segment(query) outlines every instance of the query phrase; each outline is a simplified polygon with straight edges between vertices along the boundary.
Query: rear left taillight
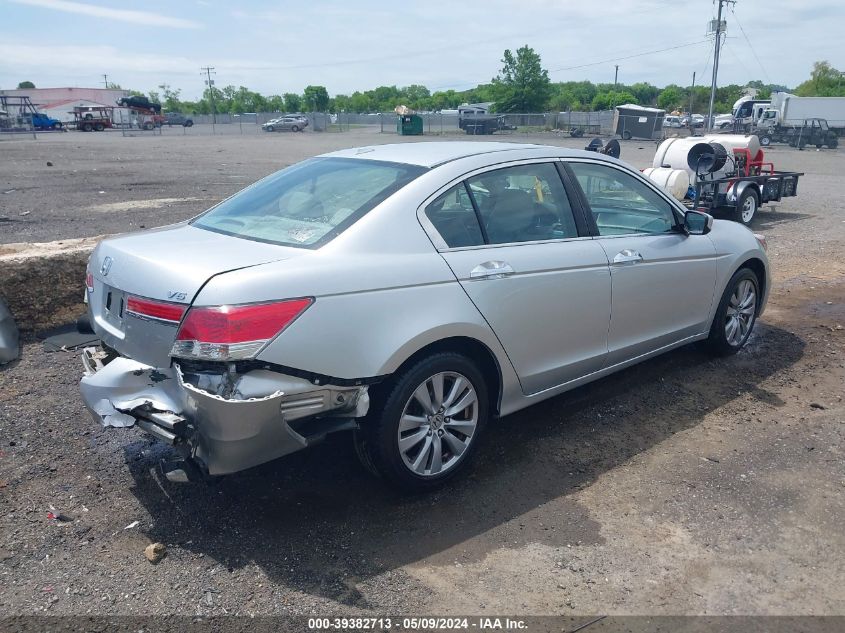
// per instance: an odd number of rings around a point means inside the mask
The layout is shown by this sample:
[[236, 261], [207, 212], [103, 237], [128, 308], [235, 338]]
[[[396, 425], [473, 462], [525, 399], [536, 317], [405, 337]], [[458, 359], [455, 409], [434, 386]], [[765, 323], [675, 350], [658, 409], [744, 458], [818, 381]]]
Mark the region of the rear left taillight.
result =
[[262, 304], [212, 306], [208, 307], [191, 307], [184, 318], [171, 351], [171, 356], [181, 358], [221, 361], [239, 360], [253, 358], [271, 340], [283, 331], [315, 301], [309, 297]]
[[94, 280], [93, 275], [90, 271], [86, 270], [86, 277], [85, 281], [86, 287], [88, 293], [92, 293], [94, 290]]

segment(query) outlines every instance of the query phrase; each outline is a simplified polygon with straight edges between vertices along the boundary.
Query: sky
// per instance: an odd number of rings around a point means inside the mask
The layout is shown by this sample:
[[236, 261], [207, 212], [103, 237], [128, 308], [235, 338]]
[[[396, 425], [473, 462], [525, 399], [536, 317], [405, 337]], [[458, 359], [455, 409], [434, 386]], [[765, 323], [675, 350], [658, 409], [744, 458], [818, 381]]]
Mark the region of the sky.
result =
[[[500, 70], [503, 50], [529, 45], [539, 53], [552, 81], [584, 80], [613, 83], [616, 63], [620, 82], [689, 85], [695, 72], [697, 85], [710, 83], [713, 41], [706, 36], [707, 22], [716, 15], [712, 0], [606, 0], [600, 3], [575, 0], [486, 0], [399, 2], [363, 0], [235, 1], [199, 0], [127, 2], [100, 0], [0, 0], [0, 88], [15, 88], [20, 81], [31, 80], [39, 87], [103, 87], [104, 76], [125, 88], [148, 92], [163, 83], [182, 90], [182, 99], [198, 99], [204, 87], [201, 67], [214, 66], [216, 86], [242, 85], [267, 95], [302, 91], [307, 84], [324, 85], [332, 96], [387, 85], [424, 84], [432, 90], [464, 90], [489, 81]], [[845, 71], [845, 3], [841, 0], [739, 0], [725, 11], [729, 30], [719, 69], [719, 85], [757, 80], [793, 87], [808, 78], [814, 61], [825, 60]]]

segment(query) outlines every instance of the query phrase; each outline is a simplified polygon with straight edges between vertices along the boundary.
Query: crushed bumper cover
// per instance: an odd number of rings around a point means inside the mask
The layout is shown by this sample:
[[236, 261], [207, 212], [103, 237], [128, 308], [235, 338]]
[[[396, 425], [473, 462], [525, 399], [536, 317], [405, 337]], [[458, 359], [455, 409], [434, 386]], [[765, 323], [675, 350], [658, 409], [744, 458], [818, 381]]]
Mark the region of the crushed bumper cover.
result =
[[369, 403], [366, 387], [346, 387], [314, 384], [304, 379], [264, 369], [257, 369], [238, 375], [184, 373], [178, 365], [168, 368], [154, 368], [123, 357], [117, 357], [109, 361], [106, 354], [97, 348], [86, 348], [82, 353], [85, 374], [80, 383], [82, 398], [93, 417], [105, 427], [138, 427], [162, 441], [179, 447], [209, 475], [227, 474], [248, 468], [302, 449], [323, 439], [327, 433], [355, 426], [354, 419], [366, 414]]

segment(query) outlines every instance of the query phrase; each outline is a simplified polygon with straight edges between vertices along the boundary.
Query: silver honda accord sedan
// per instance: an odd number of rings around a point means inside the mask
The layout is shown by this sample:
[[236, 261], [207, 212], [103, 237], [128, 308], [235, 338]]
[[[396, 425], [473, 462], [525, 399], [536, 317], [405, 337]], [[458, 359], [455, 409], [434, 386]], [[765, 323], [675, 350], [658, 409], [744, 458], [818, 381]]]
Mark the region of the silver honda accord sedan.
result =
[[682, 345], [703, 340], [718, 354], [733, 354], [743, 347], [766, 303], [770, 282], [765, 240], [742, 225], [686, 209], [625, 163], [599, 154], [538, 145], [504, 143], [432, 142], [363, 147], [318, 156], [274, 173], [187, 222], [104, 240], [92, 253], [85, 281], [91, 321], [103, 344], [83, 351], [82, 397], [95, 419], [107, 427], [137, 427], [182, 452], [175, 476], [213, 476], [246, 469], [312, 445], [332, 432], [351, 431], [363, 465], [400, 487], [413, 490], [435, 487], [466, 468], [490, 419], [503, 416]]

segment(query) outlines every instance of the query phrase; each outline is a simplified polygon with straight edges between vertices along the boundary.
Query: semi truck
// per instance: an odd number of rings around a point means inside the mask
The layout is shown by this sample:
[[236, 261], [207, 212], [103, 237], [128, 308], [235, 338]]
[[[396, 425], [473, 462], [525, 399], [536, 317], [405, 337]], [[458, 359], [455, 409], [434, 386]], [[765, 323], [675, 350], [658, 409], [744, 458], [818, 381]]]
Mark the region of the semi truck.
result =
[[748, 96], [744, 96], [737, 100], [732, 107], [733, 125], [733, 131], [736, 133], [747, 133], [751, 131], [766, 110], [771, 107], [771, 99], [758, 99]]

